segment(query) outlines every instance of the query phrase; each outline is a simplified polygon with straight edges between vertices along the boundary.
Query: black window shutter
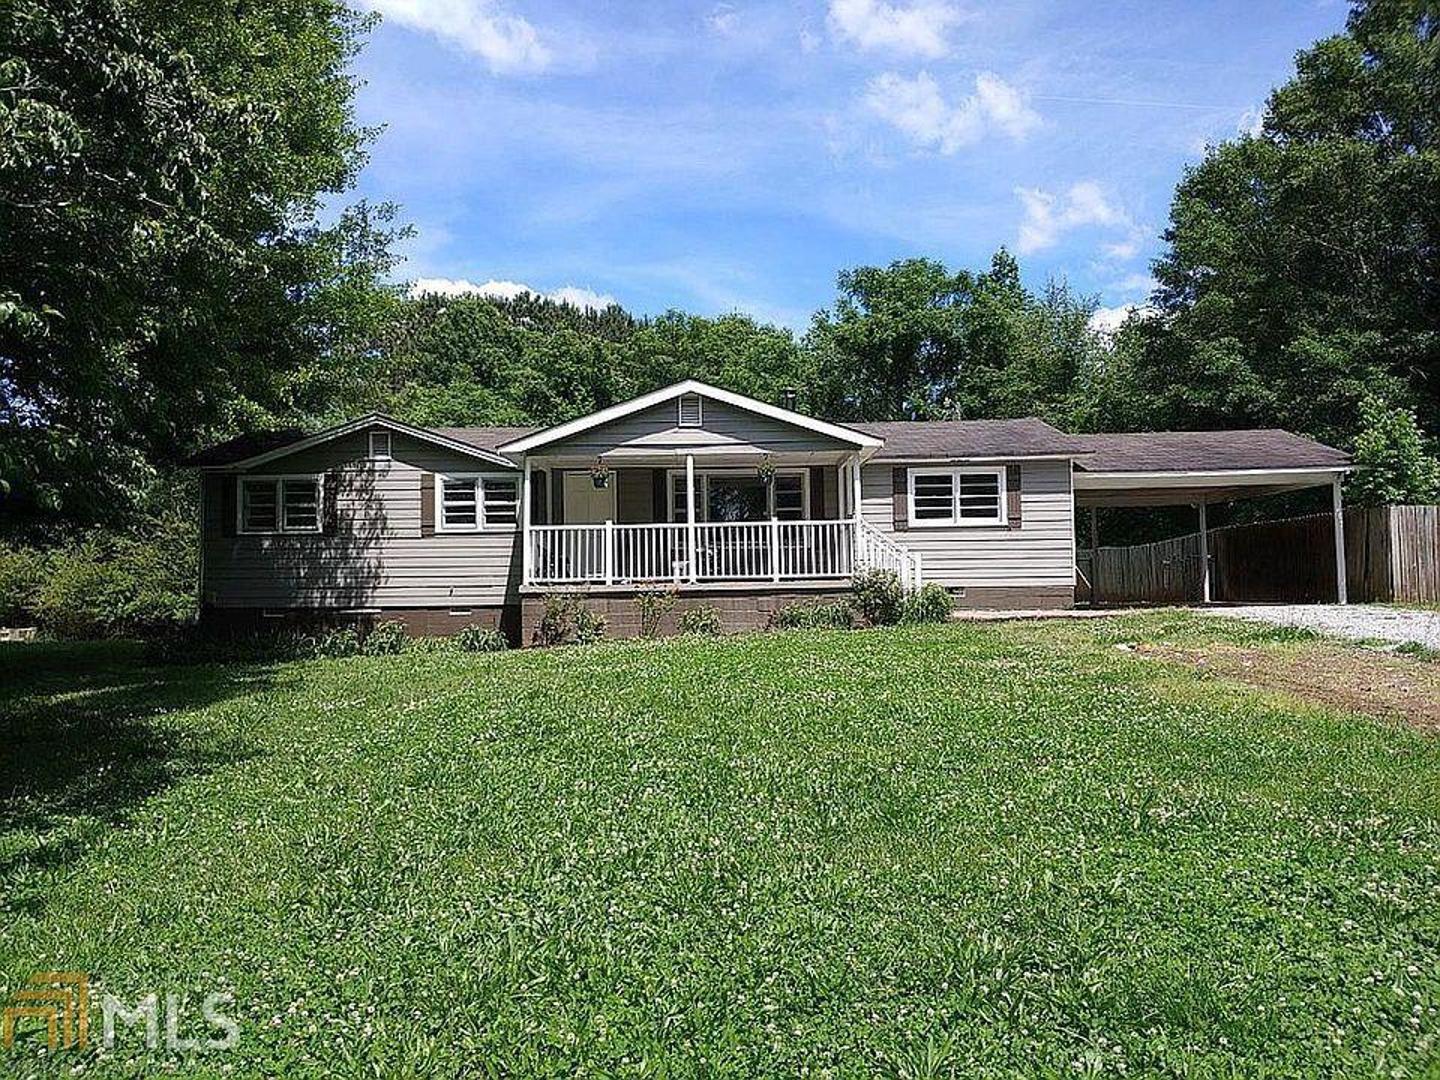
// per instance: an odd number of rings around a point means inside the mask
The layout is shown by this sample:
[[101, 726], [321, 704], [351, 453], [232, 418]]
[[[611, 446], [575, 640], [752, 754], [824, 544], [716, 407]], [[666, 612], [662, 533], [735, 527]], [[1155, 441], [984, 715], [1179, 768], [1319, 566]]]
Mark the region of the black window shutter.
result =
[[423, 471], [420, 475], [420, 535], [424, 537], [433, 536], [435, 532], [435, 474]]
[[332, 469], [325, 473], [322, 480], [322, 491], [321, 524], [322, 532], [327, 535], [334, 535], [338, 528], [338, 491], [340, 483], [340, 472]]
[[1008, 527], [1012, 529], [1019, 529], [1022, 525], [1022, 486], [1023, 470], [1021, 465], [1017, 463], [1006, 466], [1007, 512]]
[[230, 538], [237, 536], [237, 523], [239, 510], [238, 499], [239, 486], [237, 477], [232, 474], [218, 477], [219, 504], [217, 508], [219, 516], [220, 536]]
[[667, 470], [660, 468], [651, 470], [652, 496], [652, 522], [667, 522], [669, 513], [668, 500], [667, 479], [668, 475]]
[[909, 529], [908, 509], [908, 469], [897, 467], [892, 469], [893, 528], [897, 531], [904, 531]]
[[549, 500], [547, 496], [548, 474], [541, 470], [532, 469], [530, 478], [531, 486], [531, 500], [532, 524], [543, 525], [547, 523]]

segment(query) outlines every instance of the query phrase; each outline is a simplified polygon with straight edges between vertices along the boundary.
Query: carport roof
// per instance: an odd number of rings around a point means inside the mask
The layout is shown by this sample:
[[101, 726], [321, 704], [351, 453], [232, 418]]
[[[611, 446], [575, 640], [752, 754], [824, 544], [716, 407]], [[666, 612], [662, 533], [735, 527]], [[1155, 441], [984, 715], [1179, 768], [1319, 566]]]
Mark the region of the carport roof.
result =
[[848, 426], [884, 440], [884, 445], [874, 453], [872, 460], [883, 461], [1055, 457], [1076, 457], [1089, 454], [1090, 450], [1078, 437], [1067, 434], [1038, 418], [984, 420], [856, 422]]
[[1349, 467], [1349, 456], [1340, 450], [1281, 429], [1253, 429], [1222, 431], [1120, 433], [1073, 436], [1090, 453], [1077, 461], [1083, 470], [1102, 473], [1168, 472], [1220, 472], [1285, 469], [1333, 469]]

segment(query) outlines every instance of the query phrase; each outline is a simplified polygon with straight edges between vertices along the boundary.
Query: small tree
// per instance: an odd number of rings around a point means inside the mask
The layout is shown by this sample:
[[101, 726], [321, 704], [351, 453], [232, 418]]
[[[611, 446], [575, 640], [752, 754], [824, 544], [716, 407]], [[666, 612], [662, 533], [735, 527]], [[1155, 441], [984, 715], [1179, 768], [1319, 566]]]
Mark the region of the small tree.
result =
[[1402, 407], [1392, 407], [1372, 396], [1361, 405], [1362, 429], [1356, 440], [1354, 458], [1356, 470], [1350, 478], [1348, 494], [1352, 501], [1367, 505], [1426, 503], [1433, 501], [1440, 492], [1440, 461], [1426, 451], [1425, 440], [1413, 411]]

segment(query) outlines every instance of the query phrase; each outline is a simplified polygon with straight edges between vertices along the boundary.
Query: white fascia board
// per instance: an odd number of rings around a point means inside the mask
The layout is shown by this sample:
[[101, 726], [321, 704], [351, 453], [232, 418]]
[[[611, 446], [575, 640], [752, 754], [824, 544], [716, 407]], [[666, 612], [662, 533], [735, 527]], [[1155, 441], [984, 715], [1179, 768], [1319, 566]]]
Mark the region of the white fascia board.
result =
[[698, 394], [743, 410], [816, 432], [863, 449], [877, 449], [883, 445], [883, 440], [840, 425], [817, 419], [694, 380], [686, 380], [563, 424], [549, 428], [503, 445], [500, 449], [505, 454], [519, 454], [558, 441], [687, 394]]
[[1336, 476], [1351, 471], [1352, 465], [1295, 468], [1216, 470], [1130, 471], [1099, 472], [1080, 470], [1073, 474], [1073, 486], [1077, 489], [1118, 489], [1161, 486], [1186, 487], [1266, 485], [1277, 481], [1303, 485], [1308, 481], [1317, 484], [1329, 483]]
[[1090, 451], [1071, 453], [1047, 454], [997, 454], [966, 456], [937, 456], [894, 458], [885, 457], [871, 462], [878, 467], [891, 465], [900, 466], [935, 464], [964, 464], [968, 463], [987, 464], [1014, 462], [1077, 461]]
[[249, 469], [370, 427], [379, 427], [511, 470], [519, 469], [517, 464], [503, 455], [453, 439], [423, 428], [415, 427], [379, 413], [371, 414], [241, 461], [206, 468], [211, 471], [231, 471]]

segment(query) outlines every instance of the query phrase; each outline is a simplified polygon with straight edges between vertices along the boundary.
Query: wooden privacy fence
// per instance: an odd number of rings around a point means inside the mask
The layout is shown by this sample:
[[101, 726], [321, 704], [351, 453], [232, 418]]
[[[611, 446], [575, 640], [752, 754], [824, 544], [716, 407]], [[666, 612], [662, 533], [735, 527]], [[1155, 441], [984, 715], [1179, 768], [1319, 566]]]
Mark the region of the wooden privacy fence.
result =
[[[1096, 603], [1140, 603], [1189, 602], [1200, 597], [1200, 578], [1199, 533], [1137, 546], [1100, 548], [1093, 553], [1087, 550], [1076, 552], [1082, 580], [1077, 587], [1077, 599], [1090, 599]], [[1089, 581], [1095, 589], [1092, 597], [1084, 582]]]
[[[1336, 594], [1333, 518], [1328, 512], [1292, 519], [1220, 528], [1208, 532], [1212, 599], [1228, 602], [1334, 602]], [[1392, 506], [1345, 510], [1347, 587], [1351, 601], [1440, 602], [1440, 506]], [[1078, 599], [1106, 603], [1199, 601], [1201, 594], [1199, 533], [1156, 543], [1079, 552]]]

